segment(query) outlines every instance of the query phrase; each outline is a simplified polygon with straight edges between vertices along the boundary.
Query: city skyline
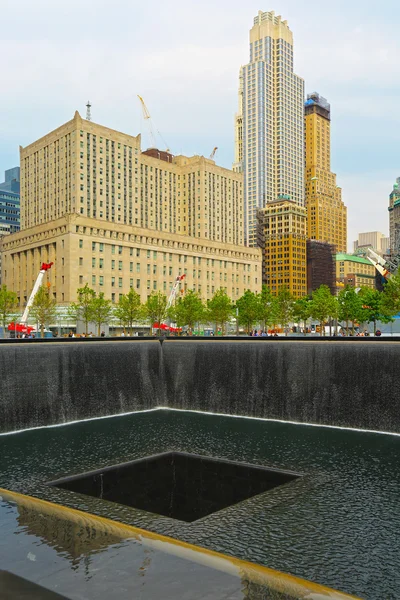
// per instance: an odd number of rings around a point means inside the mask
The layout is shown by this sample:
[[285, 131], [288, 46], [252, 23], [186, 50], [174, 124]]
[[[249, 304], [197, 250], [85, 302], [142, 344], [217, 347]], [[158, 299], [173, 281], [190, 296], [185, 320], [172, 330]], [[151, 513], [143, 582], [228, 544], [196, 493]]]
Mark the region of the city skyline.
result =
[[0, 172], [19, 164], [18, 146], [28, 144], [69, 118], [76, 108], [83, 114], [88, 98], [93, 103], [93, 120], [136, 135], [142, 130], [146, 148], [146, 134], [136, 93], [143, 95], [156, 124], [174, 153], [209, 155], [215, 145], [219, 147], [217, 158], [219, 164], [229, 168], [233, 160], [234, 140], [232, 124], [237, 107], [237, 71], [248, 58], [248, 32], [257, 10], [273, 10], [287, 19], [294, 34], [295, 51], [294, 70], [304, 78], [306, 93], [317, 90], [331, 102], [334, 119], [332, 134], [332, 168], [340, 177], [344, 201], [349, 209], [349, 246], [359, 231], [377, 229], [388, 232], [387, 204], [389, 191], [398, 174], [396, 128], [398, 117], [396, 109], [397, 82], [394, 76], [400, 47], [393, 33], [400, 8], [391, 1], [360, 12], [358, 3], [337, 2], [329, 11], [329, 29], [319, 22], [320, 12], [312, 0], [307, 6], [307, 13], [292, 0], [268, 5], [251, 1], [244, 6], [237, 2], [219, 2], [218, 7], [207, 1], [200, 6], [175, 2], [172, 10], [158, 2], [150, 7], [118, 1], [114, 4], [119, 27], [109, 24], [105, 2], [90, 2], [83, 6], [74, 1], [62, 9], [45, 0], [35, 5], [22, 1], [17, 9], [7, 2], [2, 11], [6, 21], [18, 22], [18, 27], [3, 31], [0, 47], [10, 58], [1, 70], [8, 87], [0, 102]]

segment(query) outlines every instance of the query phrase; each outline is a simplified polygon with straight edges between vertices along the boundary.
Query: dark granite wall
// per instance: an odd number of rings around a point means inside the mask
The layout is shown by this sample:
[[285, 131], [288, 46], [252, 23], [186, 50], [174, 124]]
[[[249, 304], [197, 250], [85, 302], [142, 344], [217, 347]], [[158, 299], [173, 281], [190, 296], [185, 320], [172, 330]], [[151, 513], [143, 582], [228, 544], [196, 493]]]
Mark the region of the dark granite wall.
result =
[[284, 340], [174, 340], [160, 344], [157, 340], [55, 343], [0, 344], [0, 432], [4, 432], [158, 407], [157, 406], [321, 424], [400, 432], [400, 343], [368, 340], [359, 342]]

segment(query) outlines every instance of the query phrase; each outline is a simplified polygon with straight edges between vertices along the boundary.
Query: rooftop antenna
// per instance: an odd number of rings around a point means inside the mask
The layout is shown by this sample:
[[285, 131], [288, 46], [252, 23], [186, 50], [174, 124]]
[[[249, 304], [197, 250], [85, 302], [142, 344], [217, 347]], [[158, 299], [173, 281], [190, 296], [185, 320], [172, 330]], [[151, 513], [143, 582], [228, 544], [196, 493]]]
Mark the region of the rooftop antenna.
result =
[[90, 101], [88, 101], [86, 107], [86, 120], [91, 121], [91, 105]]

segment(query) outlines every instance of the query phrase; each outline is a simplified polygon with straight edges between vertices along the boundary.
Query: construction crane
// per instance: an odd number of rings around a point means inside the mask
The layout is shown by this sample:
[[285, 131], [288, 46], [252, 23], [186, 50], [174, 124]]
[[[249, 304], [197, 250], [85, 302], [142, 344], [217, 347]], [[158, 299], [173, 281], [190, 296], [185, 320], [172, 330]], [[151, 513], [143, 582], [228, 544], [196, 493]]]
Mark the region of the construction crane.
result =
[[156, 142], [155, 135], [152, 123], [150, 114], [143, 99], [139, 94], [138, 97], [141, 103], [142, 109], [143, 118], [145, 122], [147, 122], [148, 129], [152, 147], [156, 148]]
[[174, 284], [171, 290], [170, 295], [167, 302], [166, 310], [168, 310], [172, 305], [176, 298], [177, 293], [181, 283], [186, 276], [185, 274], [181, 274], [183, 275], [178, 275], [175, 280]]
[[213, 160], [218, 149], [218, 147], [214, 147], [213, 151], [212, 152], [209, 157], [209, 159]]
[[147, 122], [147, 126], [149, 131], [149, 135], [152, 148], [157, 148], [156, 137], [156, 133], [157, 133], [161, 140], [165, 146], [166, 152], [170, 151], [164, 139], [159, 131], [158, 131], [155, 133], [151, 116], [147, 107], [143, 99], [140, 95], [136, 95], [140, 101], [142, 108], [142, 112], [144, 121]]
[[[186, 276], [186, 274], [182, 274], [177, 276], [174, 283], [169, 296], [166, 307], [166, 313], [172, 305], [176, 298], [179, 289], [182, 282]], [[165, 323], [154, 323], [152, 328], [160, 329], [173, 332], [174, 333], [181, 331], [182, 329], [173, 327]]]
[[367, 258], [373, 265], [380, 274], [387, 280], [397, 273], [400, 265], [400, 253], [396, 256], [389, 260], [383, 258], [375, 252], [372, 248], [368, 248], [367, 253]]
[[42, 263], [41, 267], [28, 301], [21, 319], [20, 323], [12, 323], [8, 326], [8, 330], [20, 333], [30, 333], [34, 328], [27, 325], [30, 310], [32, 306], [36, 295], [43, 282], [44, 276], [54, 263], [52, 262], [50, 263]]

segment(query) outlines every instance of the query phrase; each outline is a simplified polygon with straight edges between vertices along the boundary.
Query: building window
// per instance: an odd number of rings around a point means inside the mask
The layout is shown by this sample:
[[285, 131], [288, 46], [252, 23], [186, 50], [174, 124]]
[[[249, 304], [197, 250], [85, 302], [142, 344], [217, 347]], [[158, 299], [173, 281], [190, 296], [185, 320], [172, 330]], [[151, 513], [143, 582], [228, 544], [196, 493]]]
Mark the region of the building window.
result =
[[92, 285], [96, 285], [96, 276], [94, 275], [92, 275]]
[[83, 248], [83, 240], [81, 239], [79, 239], [79, 248]]
[[99, 276], [99, 285], [102, 286], [104, 285], [104, 278], [103, 276]]
[[121, 271], [122, 271], [123, 265], [122, 261], [119, 261], [119, 265], [118, 270]]
[[79, 266], [83, 266], [83, 257], [80, 257], [79, 260]]
[[120, 289], [121, 287], [122, 289], [123, 282], [122, 278], [120, 276], [118, 284]]
[[111, 280], [111, 286], [114, 287], [115, 287], [115, 277], [112, 277]]

